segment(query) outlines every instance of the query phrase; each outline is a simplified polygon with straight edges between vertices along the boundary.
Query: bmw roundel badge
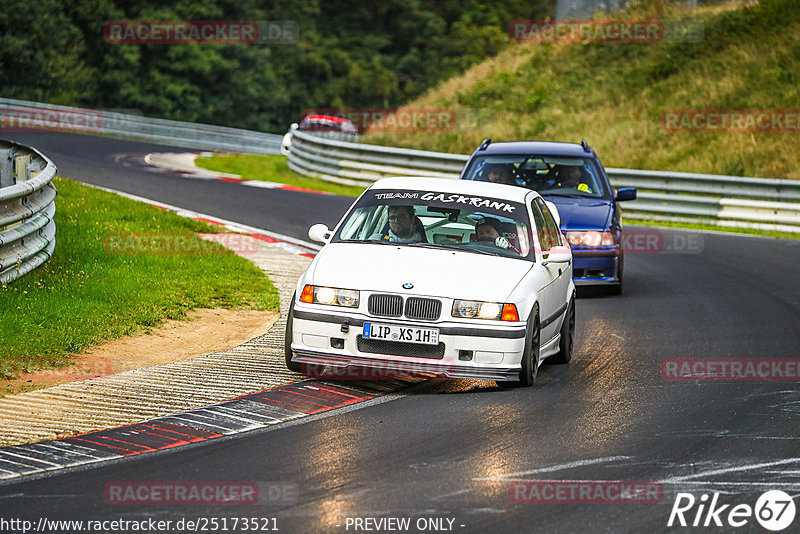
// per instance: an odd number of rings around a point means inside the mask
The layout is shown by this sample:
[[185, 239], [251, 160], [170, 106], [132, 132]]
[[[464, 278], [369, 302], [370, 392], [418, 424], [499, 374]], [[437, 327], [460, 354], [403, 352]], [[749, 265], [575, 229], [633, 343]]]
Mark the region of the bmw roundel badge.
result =
[[401, 286], [405, 289], [411, 289], [415, 286], [411, 283], [407, 283], [409, 282], [405, 283]]

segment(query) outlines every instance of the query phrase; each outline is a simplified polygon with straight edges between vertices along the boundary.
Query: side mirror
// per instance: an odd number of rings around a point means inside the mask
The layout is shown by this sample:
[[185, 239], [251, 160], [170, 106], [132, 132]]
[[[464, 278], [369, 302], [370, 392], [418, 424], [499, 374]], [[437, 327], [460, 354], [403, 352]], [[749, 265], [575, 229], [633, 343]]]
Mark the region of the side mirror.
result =
[[620, 188], [617, 192], [615, 198], [616, 201], [622, 201], [633, 200], [637, 198], [637, 192], [636, 188]]
[[554, 264], [559, 264], [568, 263], [572, 260], [572, 256], [571, 249], [567, 246], [562, 245], [554, 247], [549, 251], [548, 257], [543, 260], [543, 265]]
[[560, 214], [557, 207], [553, 202], [545, 200], [545, 203], [548, 207], [555, 221], [557, 227], [560, 227], [561, 221]]
[[319, 223], [310, 227], [308, 231], [308, 236], [311, 240], [324, 243], [328, 243], [332, 236], [331, 232], [325, 224]]
[[298, 129], [299, 126], [298, 123], [292, 123], [290, 126], [290, 130], [294, 130]]

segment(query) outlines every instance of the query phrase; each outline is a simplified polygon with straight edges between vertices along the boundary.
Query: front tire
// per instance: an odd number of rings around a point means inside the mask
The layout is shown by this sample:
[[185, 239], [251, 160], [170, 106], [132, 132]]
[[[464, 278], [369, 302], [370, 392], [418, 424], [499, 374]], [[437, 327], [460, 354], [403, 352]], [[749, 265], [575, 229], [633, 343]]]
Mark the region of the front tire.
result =
[[539, 321], [538, 308], [534, 308], [529, 319], [529, 326], [527, 330], [525, 346], [522, 359], [522, 368], [519, 375], [519, 380], [507, 382], [505, 385], [512, 387], [528, 387], [532, 386], [538, 373], [540, 345], [540, 325]]
[[567, 312], [561, 328], [560, 335], [559, 352], [547, 359], [545, 363], [562, 364], [568, 364], [572, 356], [574, 344], [575, 318], [575, 299], [573, 295], [568, 306]]
[[293, 316], [294, 304], [296, 293], [295, 293], [292, 298], [287, 316], [285, 336], [285, 362], [288, 369], [295, 372], [301, 372], [301, 364], [296, 362], [292, 362], [293, 354], [291, 346], [293, 331]]
[[621, 295], [623, 288], [624, 257], [621, 253], [619, 257], [618, 264], [617, 273], [618, 283], [610, 287], [608, 293], [612, 295]]

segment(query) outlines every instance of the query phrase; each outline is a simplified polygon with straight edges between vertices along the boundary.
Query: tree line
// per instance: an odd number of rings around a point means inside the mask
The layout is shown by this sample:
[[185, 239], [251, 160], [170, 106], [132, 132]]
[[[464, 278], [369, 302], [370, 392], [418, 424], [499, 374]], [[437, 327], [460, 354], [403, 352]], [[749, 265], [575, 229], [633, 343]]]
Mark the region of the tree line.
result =
[[[181, 0], [170, 2], [151, 0], [36, 0], [0, 0], [0, 96], [49, 103], [125, 111], [151, 116], [276, 132], [285, 131], [287, 125], [299, 119], [303, 109], [396, 107], [422, 94], [425, 90], [496, 53], [509, 44], [507, 30], [509, 20], [552, 16], [553, 3], [548, 0], [499, 0], [491, 2], [476, 0], [387, 0], [373, 3], [341, 0]], [[279, 44], [119, 44], [110, 41], [104, 30], [111, 21], [176, 21], [180, 20], [283, 21], [297, 27], [296, 40]]]

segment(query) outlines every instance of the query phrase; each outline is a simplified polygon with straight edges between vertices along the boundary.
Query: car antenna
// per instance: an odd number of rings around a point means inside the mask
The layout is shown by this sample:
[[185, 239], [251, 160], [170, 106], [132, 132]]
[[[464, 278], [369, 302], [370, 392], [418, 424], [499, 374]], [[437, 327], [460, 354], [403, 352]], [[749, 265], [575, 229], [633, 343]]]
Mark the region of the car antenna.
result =
[[588, 143], [585, 139], [582, 139], [581, 142], [581, 146], [582, 146], [584, 151], [587, 152], [591, 152], [592, 150]]
[[483, 151], [484, 150], [491, 144], [492, 140], [491, 138], [485, 138], [480, 145], [477, 150], [479, 151]]

